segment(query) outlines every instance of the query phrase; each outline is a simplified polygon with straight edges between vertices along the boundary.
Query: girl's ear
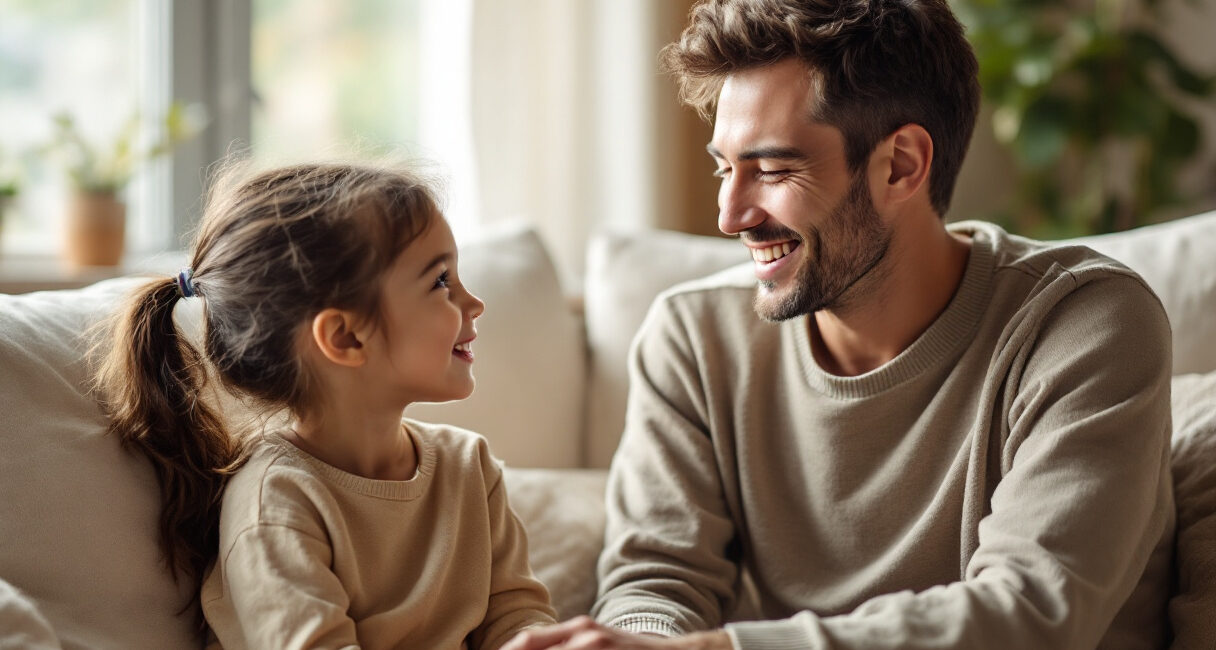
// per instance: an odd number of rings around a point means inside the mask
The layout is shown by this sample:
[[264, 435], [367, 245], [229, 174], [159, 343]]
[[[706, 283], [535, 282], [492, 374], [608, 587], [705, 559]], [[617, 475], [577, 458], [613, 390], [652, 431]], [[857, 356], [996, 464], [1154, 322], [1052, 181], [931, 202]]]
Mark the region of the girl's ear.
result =
[[313, 320], [311, 329], [312, 341], [326, 358], [339, 365], [350, 367], [362, 366], [368, 359], [363, 344], [356, 335], [355, 318], [351, 312], [331, 308], [327, 308], [316, 315]]

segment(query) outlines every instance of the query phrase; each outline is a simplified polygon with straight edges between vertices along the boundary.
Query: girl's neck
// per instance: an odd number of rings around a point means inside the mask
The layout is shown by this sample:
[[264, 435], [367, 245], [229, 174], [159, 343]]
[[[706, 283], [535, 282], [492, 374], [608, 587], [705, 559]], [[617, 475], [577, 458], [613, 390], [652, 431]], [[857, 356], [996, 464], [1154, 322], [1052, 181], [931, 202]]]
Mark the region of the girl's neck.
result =
[[298, 419], [284, 437], [295, 446], [327, 464], [354, 475], [377, 480], [409, 480], [415, 476], [418, 464], [418, 452], [411, 433], [401, 420], [399, 411], [394, 417], [373, 418], [365, 412], [361, 414], [350, 413], [326, 416], [320, 415]]

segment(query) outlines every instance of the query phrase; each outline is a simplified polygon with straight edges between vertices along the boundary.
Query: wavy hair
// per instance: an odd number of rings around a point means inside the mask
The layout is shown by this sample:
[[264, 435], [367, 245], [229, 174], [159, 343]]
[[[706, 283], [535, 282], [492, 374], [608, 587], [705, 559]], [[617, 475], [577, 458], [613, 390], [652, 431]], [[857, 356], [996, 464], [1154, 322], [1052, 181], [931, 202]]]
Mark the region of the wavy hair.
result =
[[676, 77], [682, 99], [709, 120], [725, 78], [734, 72], [768, 65], [793, 57], [806, 64], [816, 95], [809, 118], [835, 127], [844, 135], [848, 165], [854, 171], [860, 169], [878, 142], [905, 124], [914, 123], [926, 129], [935, 144], [930, 177], [930, 203], [944, 217], [975, 125], [980, 99], [978, 64], [961, 25], [944, 0], [705, 0], [692, 9], [688, 26], [677, 41], [665, 47], [659, 56], [662, 68]]

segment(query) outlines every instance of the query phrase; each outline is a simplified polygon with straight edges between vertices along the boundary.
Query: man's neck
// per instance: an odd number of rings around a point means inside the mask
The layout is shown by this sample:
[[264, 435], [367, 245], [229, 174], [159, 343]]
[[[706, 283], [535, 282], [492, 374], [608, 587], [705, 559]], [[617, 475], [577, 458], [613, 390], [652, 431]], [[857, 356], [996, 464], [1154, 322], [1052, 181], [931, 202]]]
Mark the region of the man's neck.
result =
[[873, 370], [891, 361], [925, 332], [947, 307], [962, 281], [970, 251], [970, 238], [949, 233], [940, 222], [924, 227], [907, 228], [895, 236], [881, 272], [871, 274], [849, 290], [849, 301], [842, 307], [816, 312], [810, 323], [810, 334], [815, 359], [825, 371], [841, 376], [857, 376]]

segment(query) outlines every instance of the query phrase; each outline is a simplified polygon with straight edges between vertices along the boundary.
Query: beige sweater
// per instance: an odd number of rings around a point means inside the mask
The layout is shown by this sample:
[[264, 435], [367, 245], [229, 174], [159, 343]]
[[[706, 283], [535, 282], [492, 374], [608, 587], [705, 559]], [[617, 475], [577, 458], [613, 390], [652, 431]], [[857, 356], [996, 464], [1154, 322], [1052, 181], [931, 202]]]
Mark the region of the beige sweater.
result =
[[1160, 303], [1136, 274], [1081, 247], [1051, 249], [974, 221], [951, 227], [972, 236], [974, 244], [961, 285], [947, 309], [907, 350], [881, 368], [857, 377], [832, 376], [818, 367], [810, 349], [807, 316], [776, 324], [760, 321], [751, 308], [755, 280], [746, 266], [676, 288], [657, 300], [632, 351], [628, 423], [610, 475], [607, 536], [596, 616], [626, 629], [671, 634], [720, 626], [741, 602], [755, 621], [726, 626], [738, 648], [1157, 648], [1163, 644], [1174, 512], [1168, 471], [1170, 331]]
[[346, 473], [312, 457], [271, 432], [257, 442], [251, 460], [234, 477], [225, 491], [221, 519], [221, 546], [218, 562], [203, 584], [201, 600], [208, 622], [224, 649], [361, 648], [494, 649], [525, 627], [554, 621], [546, 590], [530, 573], [524, 530], [508, 505], [501, 469], [490, 455], [485, 440], [464, 430], [405, 420], [420, 454], [417, 475], [409, 481], [378, 481]]

